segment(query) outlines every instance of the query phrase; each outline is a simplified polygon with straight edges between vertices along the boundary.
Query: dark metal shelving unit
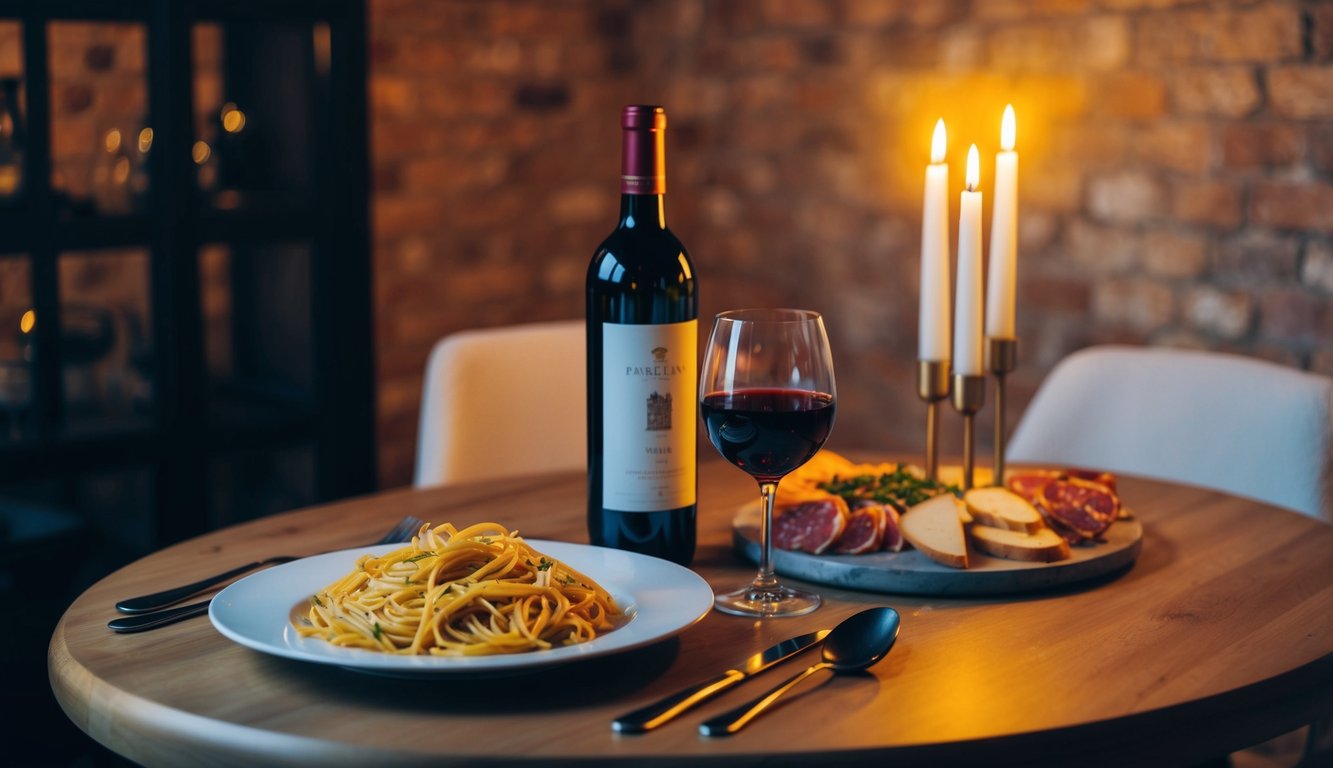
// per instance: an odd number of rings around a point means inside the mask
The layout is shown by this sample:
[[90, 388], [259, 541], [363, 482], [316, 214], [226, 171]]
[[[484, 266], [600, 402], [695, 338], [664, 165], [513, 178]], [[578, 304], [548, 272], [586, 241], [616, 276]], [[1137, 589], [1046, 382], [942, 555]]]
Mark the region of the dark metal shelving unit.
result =
[[[22, 195], [16, 205], [0, 209], [0, 259], [22, 255], [30, 262], [32, 307], [38, 319], [62, 317], [60, 255], [65, 252], [133, 248], [147, 252], [151, 340], [151, 406], [140, 418], [83, 429], [71, 428], [65, 400], [62, 323], [37, 322], [33, 333], [31, 434], [0, 440], [0, 490], [36, 480], [49, 482], [128, 467], [148, 468], [153, 479], [153, 546], [161, 546], [202, 532], [229, 516], [212, 509], [210, 463], [236, 453], [302, 446], [313, 456], [312, 504], [375, 489], [371, 269], [369, 252], [365, 0], [118, 0], [0, 0], [0, 19], [22, 24], [26, 137]], [[310, 164], [304, 194], [223, 211], [201, 196], [191, 149], [196, 139], [192, 31], [200, 24], [219, 25], [245, 42], [271, 26], [307, 25], [327, 29], [327, 70], [310, 74], [308, 106], [320, 112], [319, 129], [308, 132]], [[147, 167], [150, 191], [141, 211], [127, 215], [70, 217], [58, 207], [52, 181], [52, 85], [49, 63], [49, 25], [62, 22], [132, 22], [146, 29], [147, 120], [155, 132]], [[309, 387], [272, 386], [252, 371], [222, 385], [212, 380], [206, 367], [199, 253], [208, 246], [224, 246], [231, 255], [231, 297], [239, 308], [259, 299], [254, 287], [265, 281], [265, 249], [296, 243], [308, 253], [303, 305], [308, 305]]]

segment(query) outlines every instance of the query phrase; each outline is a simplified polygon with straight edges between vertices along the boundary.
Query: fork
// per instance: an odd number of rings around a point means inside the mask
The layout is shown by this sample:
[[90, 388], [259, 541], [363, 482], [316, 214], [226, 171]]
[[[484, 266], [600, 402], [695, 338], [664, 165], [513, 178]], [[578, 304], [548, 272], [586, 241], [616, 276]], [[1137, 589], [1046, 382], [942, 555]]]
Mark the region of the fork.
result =
[[[206, 611], [209, 600], [168, 611], [159, 611], [201, 592], [257, 568], [294, 561], [301, 558], [294, 556], [282, 555], [251, 562], [228, 571], [193, 583], [151, 594], [127, 599], [116, 604], [117, 611], [135, 616], [111, 621], [108, 626], [118, 632], [139, 631], [197, 615]], [[413, 516], [406, 516], [391, 528], [381, 539], [370, 546], [408, 541], [423, 526], [423, 521]]]

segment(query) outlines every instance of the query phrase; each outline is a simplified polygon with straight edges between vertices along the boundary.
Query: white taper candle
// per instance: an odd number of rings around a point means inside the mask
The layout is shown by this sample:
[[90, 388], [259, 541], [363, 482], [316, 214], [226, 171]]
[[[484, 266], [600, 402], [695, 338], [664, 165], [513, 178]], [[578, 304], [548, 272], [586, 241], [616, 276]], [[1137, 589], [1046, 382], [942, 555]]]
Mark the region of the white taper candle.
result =
[[1014, 110], [1009, 104], [1004, 111], [1001, 133], [1001, 151], [996, 154], [995, 189], [992, 214], [985, 330], [987, 336], [999, 338], [1015, 338], [1016, 271], [1017, 245], [1017, 179], [1018, 155], [1014, 150], [1016, 134]]
[[948, 362], [950, 355], [951, 324], [950, 311], [950, 266], [948, 192], [948, 164], [944, 162], [947, 146], [945, 125], [942, 118], [937, 121], [932, 140], [931, 163], [926, 167], [923, 207], [921, 252], [919, 332], [919, 359]]
[[979, 190], [979, 157], [976, 145], [972, 145], [968, 152], [966, 179], [967, 184], [960, 197], [957, 279], [953, 349], [953, 370], [955, 374], [979, 375], [983, 373], [982, 334], [983, 329], [982, 304], [983, 300], [982, 279], [982, 194]]

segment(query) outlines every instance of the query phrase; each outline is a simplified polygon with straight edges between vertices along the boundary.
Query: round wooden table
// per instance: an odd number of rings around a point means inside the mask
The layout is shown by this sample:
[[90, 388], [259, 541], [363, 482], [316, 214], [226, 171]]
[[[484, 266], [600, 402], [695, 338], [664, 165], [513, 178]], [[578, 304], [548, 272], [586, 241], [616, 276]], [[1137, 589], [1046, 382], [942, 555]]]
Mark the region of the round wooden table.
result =
[[[90, 588], [67, 610], [50, 643], [49, 668], [53, 690], [69, 718], [107, 747], [144, 765], [579, 765], [619, 763], [713, 765], [971, 765], [1001, 762], [1096, 765], [1181, 765], [1221, 755], [1298, 727], [1333, 709], [1333, 526], [1261, 504], [1193, 488], [1122, 477], [1120, 493], [1144, 525], [1143, 551], [1132, 569], [1111, 578], [1043, 593], [980, 599], [910, 597], [856, 592], [815, 585], [826, 605], [804, 617], [757, 621], [714, 612], [673, 639], [631, 652], [516, 676], [463, 680], [388, 679], [263, 655], [226, 640], [203, 617], [141, 634], [117, 635], [105, 628], [116, 600], [178, 584], [266, 555], [342, 548], [373, 540], [405, 513], [435, 522], [496, 519], [533, 538], [585, 541], [583, 476], [561, 475], [421, 491], [401, 490], [266, 518], [181, 543], [133, 563]], [[865, 607], [887, 603], [902, 613], [902, 633], [892, 653], [866, 676], [829, 677], [732, 738], [699, 737], [697, 723], [745, 701], [816, 659], [811, 653], [751, 681], [650, 734], [623, 737], [611, 731], [612, 718], [716, 673], [785, 637], [829, 626]], [[716, 587], [748, 580], [753, 568], [733, 555], [730, 520], [757, 492], [750, 479], [729, 465], [708, 461], [700, 467], [700, 543], [693, 568]]]

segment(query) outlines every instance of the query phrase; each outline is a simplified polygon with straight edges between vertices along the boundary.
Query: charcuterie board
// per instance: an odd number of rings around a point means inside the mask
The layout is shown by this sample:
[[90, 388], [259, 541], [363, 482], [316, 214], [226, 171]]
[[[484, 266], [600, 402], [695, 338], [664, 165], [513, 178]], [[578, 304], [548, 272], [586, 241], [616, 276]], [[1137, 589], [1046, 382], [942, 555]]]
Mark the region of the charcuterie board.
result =
[[[941, 565], [909, 547], [899, 552], [879, 552], [857, 555], [809, 554], [804, 552], [773, 549], [773, 565], [780, 575], [833, 586], [881, 593], [950, 596], [980, 596], [1032, 592], [1072, 584], [1115, 573], [1132, 565], [1142, 548], [1143, 529], [1137, 518], [1119, 519], [1105, 532], [1103, 541], [1072, 547], [1070, 559], [1049, 563], [1028, 562], [991, 557], [971, 547], [969, 569], [956, 569]], [[740, 508], [733, 521], [733, 538], [736, 551], [751, 561], [758, 563], [760, 510], [757, 500]]]

